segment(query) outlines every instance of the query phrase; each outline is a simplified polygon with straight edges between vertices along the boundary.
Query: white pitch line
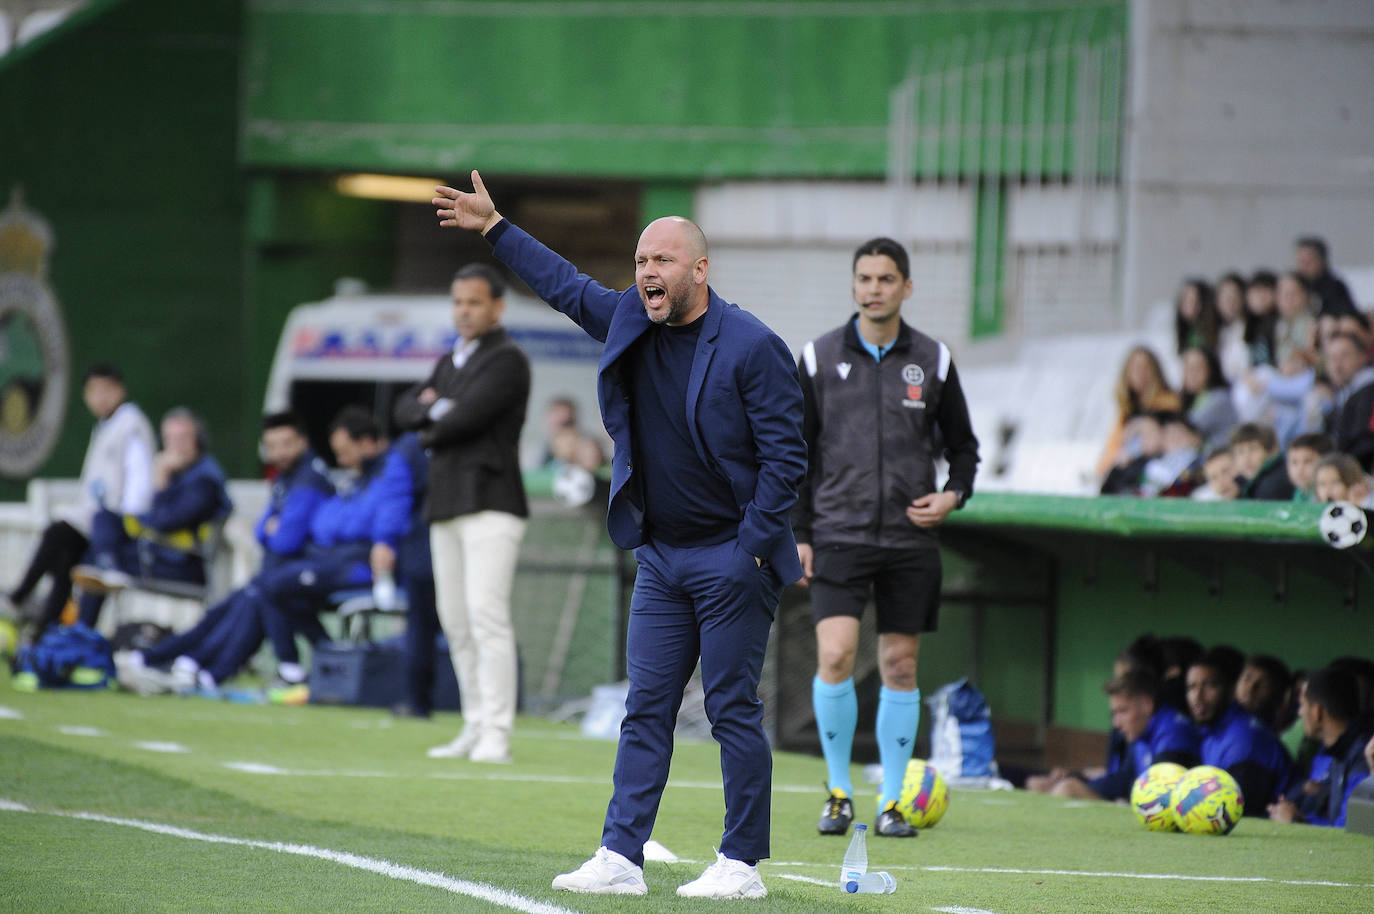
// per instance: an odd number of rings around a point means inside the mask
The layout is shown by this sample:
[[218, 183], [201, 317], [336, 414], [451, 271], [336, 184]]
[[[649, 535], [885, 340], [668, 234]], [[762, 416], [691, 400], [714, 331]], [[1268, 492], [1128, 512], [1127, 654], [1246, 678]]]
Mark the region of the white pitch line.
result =
[[136, 748], [154, 752], [178, 754], [191, 752], [188, 748], [181, 744], [175, 742], [157, 741], [135, 741], [132, 745]]
[[71, 725], [60, 725], [55, 728], [62, 734], [71, 736], [94, 737], [104, 736], [106, 732], [99, 728], [91, 726]]
[[531, 914], [576, 914], [569, 909], [528, 898], [494, 886], [458, 879], [442, 874], [393, 863], [380, 859], [308, 845], [245, 839], [199, 832], [153, 822], [115, 817], [92, 813], [34, 809], [0, 797], [0, 811], [34, 813], [128, 827], [160, 835], [219, 844], [247, 847], [324, 860], [398, 880], [438, 888], [454, 894], [475, 898], [503, 907]]
[[834, 880], [826, 880], [795, 874], [779, 874], [778, 878], [839, 889], [838, 881]]
[[[424, 778], [445, 780], [522, 782], [543, 784], [550, 783], [605, 785], [608, 781], [603, 777], [567, 776], [566, 775], [471, 772], [460, 770], [433, 771], [419, 774], [400, 774], [389, 771], [317, 769], [294, 769], [250, 761], [231, 761], [221, 763], [223, 767], [246, 773], [301, 777], [345, 777], [399, 779]], [[724, 788], [720, 782], [682, 781], [670, 780], [667, 786], [671, 788], [698, 789], [720, 791]], [[776, 784], [772, 788], [773, 793], [817, 793], [818, 788], [811, 786]]]
[[22, 712], [12, 708], [0, 706], [0, 719], [21, 720], [25, 718]]
[[957, 906], [947, 906], [943, 907], [934, 907], [929, 910], [946, 914], [993, 914], [995, 913], [984, 909]]
[[1259, 876], [1194, 875], [1179, 874], [1081, 871], [1071, 870], [1007, 868], [993, 867], [963, 867], [934, 865], [911, 867], [897, 865], [889, 868], [896, 870], [918, 870], [932, 872], [948, 872], [1026, 875], [1050, 875], [1097, 878], [1122, 878], [1148, 880], [1173, 880], [1232, 883], [1256, 883], [1298, 886], [1320, 886], [1350, 888], [1374, 888], [1374, 883], [1355, 883], [1319, 880], [1290, 880]]

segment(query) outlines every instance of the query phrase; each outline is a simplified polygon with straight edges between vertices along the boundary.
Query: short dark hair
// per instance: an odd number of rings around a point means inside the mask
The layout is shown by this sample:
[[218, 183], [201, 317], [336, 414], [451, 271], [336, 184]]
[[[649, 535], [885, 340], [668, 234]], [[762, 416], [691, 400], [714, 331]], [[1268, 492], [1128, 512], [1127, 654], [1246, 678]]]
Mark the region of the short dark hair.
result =
[[1321, 260], [1323, 264], [1327, 264], [1329, 257], [1329, 251], [1328, 246], [1324, 238], [1314, 235], [1305, 235], [1297, 238], [1295, 242], [1295, 246], [1308, 248], [1315, 252]]
[[1205, 666], [1217, 671], [1225, 682], [1228, 690], [1233, 689], [1245, 665], [1245, 655], [1233, 646], [1227, 645], [1218, 645], [1212, 647], [1191, 662], [1189, 667]]
[[1329, 667], [1310, 673], [1306, 682], [1305, 693], [1308, 703], [1321, 706], [1329, 716], [1339, 722], [1350, 722], [1359, 715], [1359, 688], [1356, 676], [1348, 670]]
[[1158, 414], [1158, 420], [1161, 426], [1176, 425], [1180, 425], [1194, 435], [1200, 435], [1199, 429], [1185, 414], [1178, 412], [1162, 412]]
[[1276, 450], [1278, 445], [1276, 433], [1272, 427], [1261, 423], [1249, 422], [1236, 426], [1229, 435], [1228, 445], [1233, 447], [1238, 444], [1254, 442], [1260, 444], [1268, 453]]
[[493, 266], [487, 263], [476, 262], [465, 265], [454, 274], [453, 282], [468, 279], [480, 279], [485, 281], [489, 288], [490, 294], [493, 299], [502, 298], [506, 289], [506, 282], [500, 272]]
[[116, 383], [122, 386], [125, 384], [124, 377], [120, 369], [109, 363], [99, 362], [91, 365], [86, 369], [82, 381], [83, 385], [94, 377]]
[[292, 428], [304, 437], [307, 433], [305, 426], [299, 415], [289, 410], [284, 410], [264, 415], [261, 422], [261, 432], [266, 432], [273, 429], [287, 427]]
[[867, 241], [858, 248], [854, 254], [851, 269], [856, 268], [858, 260], [864, 256], [886, 256], [892, 259], [904, 280], [910, 278], [910, 266], [908, 254], [902, 245], [893, 239], [886, 237], [877, 237]]
[[1330, 344], [1337, 340], [1344, 340], [1350, 343], [1361, 356], [1367, 356], [1367, 349], [1365, 343], [1360, 340], [1354, 333], [1347, 331], [1337, 331], [1329, 336], [1326, 341], [1326, 345], [1329, 349]]
[[[1195, 639], [1185, 636], [1175, 636], [1161, 639], [1159, 643], [1162, 657], [1162, 670], [1167, 672], [1171, 668], [1177, 667], [1186, 673], [1187, 669], [1195, 659], [1203, 654], [1204, 650], [1201, 644]], [[1222, 452], [1217, 450], [1214, 455]]]
[[1106, 683], [1102, 689], [1108, 696], [1146, 697], [1157, 703], [1160, 685], [1158, 676], [1149, 670], [1141, 667], [1136, 667], [1126, 671]]
[[1304, 449], [1313, 451], [1321, 457], [1336, 450], [1334, 439], [1328, 434], [1319, 432], [1313, 432], [1296, 436], [1289, 444], [1288, 449]]
[[366, 438], [379, 439], [381, 435], [380, 428], [370, 409], [356, 404], [343, 407], [333, 420], [329, 428], [329, 435], [341, 429], [347, 433], [349, 437], [355, 441]]
[[1206, 454], [1203, 461], [1204, 466], [1219, 458], [1231, 456], [1229, 445], [1223, 445], [1213, 449]]
[[1293, 677], [1287, 665], [1281, 660], [1273, 655], [1263, 654], [1254, 654], [1246, 658], [1244, 665], [1254, 667], [1262, 672], [1275, 686], [1278, 692], [1282, 692], [1291, 686]]
[[1266, 269], [1258, 269], [1253, 273], [1248, 282], [1247, 287], [1256, 286], [1271, 289], [1275, 289], [1277, 285], [1277, 277], [1275, 273]]
[[1126, 665], [1128, 669], [1144, 669], [1158, 676], [1162, 674], [1164, 668], [1162, 652], [1159, 641], [1153, 634], [1147, 633], [1139, 636], [1117, 654], [1115, 660]]

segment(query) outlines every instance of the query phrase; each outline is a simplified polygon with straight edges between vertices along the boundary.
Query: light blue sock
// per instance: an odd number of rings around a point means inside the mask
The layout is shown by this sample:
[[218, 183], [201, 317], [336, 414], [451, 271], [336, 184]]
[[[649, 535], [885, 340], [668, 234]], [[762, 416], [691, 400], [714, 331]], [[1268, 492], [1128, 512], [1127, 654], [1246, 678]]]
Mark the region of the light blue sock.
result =
[[813, 679], [813, 705], [824, 757], [828, 768], [828, 785], [830, 789], [841, 789], [852, 799], [853, 791], [849, 771], [858, 712], [857, 700], [852, 677], [837, 684], [826, 684], [818, 676]]
[[909, 692], [891, 690], [884, 685], [880, 692], [875, 728], [883, 774], [882, 792], [879, 801], [879, 811], [888, 801], [899, 799], [907, 767], [912, 755], [919, 722], [921, 694], [919, 688]]

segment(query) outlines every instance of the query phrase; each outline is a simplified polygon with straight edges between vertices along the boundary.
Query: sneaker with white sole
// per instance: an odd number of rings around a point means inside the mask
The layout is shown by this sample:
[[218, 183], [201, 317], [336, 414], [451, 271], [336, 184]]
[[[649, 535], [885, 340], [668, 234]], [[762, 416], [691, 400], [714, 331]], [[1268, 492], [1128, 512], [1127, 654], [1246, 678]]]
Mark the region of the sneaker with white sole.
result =
[[103, 594], [129, 588], [133, 583], [133, 577], [121, 570], [92, 565], [78, 565], [70, 572], [73, 583], [88, 593]]
[[641, 868], [619, 853], [602, 846], [594, 855], [575, 871], [558, 875], [552, 882], [552, 887], [557, 890], [589, 894], [614, 894], [647, 895], [647, 888]]
[[465, 727], [461, 734], [449, 743], [430, 748], [427, 752], [428, 758], [467, 758], [472, 752], [478, 741], [479, 732], [473, 727]]
[[706, 869], [702, 876], [691, 882], [678, 887], [677, 894], [682, 897], [721, 899], [753, 899], [766, 897], [767, 891], [761, 880], [756, 866], [729, 858], [718, 852], [717, 861]]
[[492, 730], [484, 730], [468, 756], [471, 762], [502, 764], [509, 764], [512, 760], [508, 737], [504, 732]]

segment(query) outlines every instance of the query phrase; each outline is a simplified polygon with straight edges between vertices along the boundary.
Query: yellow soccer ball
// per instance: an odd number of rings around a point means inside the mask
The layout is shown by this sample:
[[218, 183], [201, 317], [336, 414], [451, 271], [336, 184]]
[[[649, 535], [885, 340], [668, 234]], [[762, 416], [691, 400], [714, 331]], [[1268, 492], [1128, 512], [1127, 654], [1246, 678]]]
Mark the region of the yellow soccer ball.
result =
[[1177, 827], [1182, 831], [1191, 834], [1229, 834], [1241, 820], [1244, 807], [1244, 799], [1238, 784], [1226, 770], [1212, 766], [1199, 766], [1188, 770], [1173, 788], [1170, 804]]
[[1136, 816], [1148, 831], [1175, 831], [1177, 827], [1171, 807], [1171, 796], [1173, 788], [1186, 772], [1184, 767], [1175, 763], [1166, 762], [1152, 765], [1134, 781], [1130, 796], [1130, 804]]
[[918, 828], [932, 827], [941, 820], [948, 807], [949, 795], [946, 781], [937, 769], [923, 760], [914, 759], [909, 762], [897, 806], [909, 824]]
[[12, 620], [0, 618], [0, 658], [7, 659], [13, 657], [17, 649], [18, 633], [16, 624]]

